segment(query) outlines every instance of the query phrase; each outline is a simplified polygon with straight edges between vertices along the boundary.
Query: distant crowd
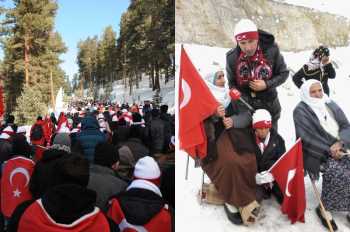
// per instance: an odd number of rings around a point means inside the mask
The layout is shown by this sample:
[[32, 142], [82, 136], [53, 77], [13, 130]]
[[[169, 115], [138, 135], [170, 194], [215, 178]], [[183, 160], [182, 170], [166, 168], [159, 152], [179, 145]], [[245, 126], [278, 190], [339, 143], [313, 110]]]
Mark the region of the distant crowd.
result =
[[24, 125], [18, 126], [13, 115], [9, 115], [2, 124], [0, 131], [1, 190], [0, 191], [1, 231], [174, 231], [175, 183], [175, 135], [175, 116], [168, 113], [168, 106], [153, 107], [151, 102], [145, 101], [143, 105], [116, 104], [96, 102], [73, 102], [66, 112], [61, 112], [57, 118], [54, 113], [45, 116], [38, 115], [36, 121], [30, 128]]

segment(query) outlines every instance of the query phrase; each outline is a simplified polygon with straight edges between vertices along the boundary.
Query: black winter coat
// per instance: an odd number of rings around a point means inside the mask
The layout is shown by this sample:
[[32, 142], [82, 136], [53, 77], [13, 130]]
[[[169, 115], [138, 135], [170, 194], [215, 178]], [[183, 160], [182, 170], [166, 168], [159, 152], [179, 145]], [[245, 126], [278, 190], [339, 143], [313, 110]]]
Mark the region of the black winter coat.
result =
[[262, 154], [258, 146], [256, 144], [256, 153], [255, 151], [257, 163], [258, 168], [258, 172], [260, 172], [268, 170], [285, 152], [286, 151], [284, 139], [278, 134], [275, 130], [271, 129], [269, 142], [267, 146]]
[[307, 80], [312, 79], [319, 80], [322, 84], [324, 92], [329, 96], [329, 92], [328, 79], [334, 79], [336, 75], [336, 73], [331, 62], [323, 67], [323, 71], [322, 73], [320, 68], [319, 68], [315, 70], [308, 70], [308, 66], [304, 65], [298, 72], [294, 74], [293, 79], [294, 84], [299, 88], [300, 88], [303, 83], [303, 79]]
[[[284, 82], [285, 82], [288, 77], [289, 73], [283, 57], [280, 52], [278, 46], [275, 42], [275, 39], [273, 35], [265, 31], [259, 30], [259, 45], [262, 50], [264, 57], [268, 61], [272, 68], [272, 78], [266, 81], [267, 89], [263, 91], [256, 92], [256, 98], [260, 99], [264, 101], [273, 101], [277, 97], [277, 93], [276, 88]], [[237, 47], [230, 50], [226, 55], [226, 69], [229, 88], [236, 88], [241, 91], [242, 95], [250, 96], [250, 92], [254, 92], [248, 87], [244, 88], [240, 88], [237, 83], [236, 76], [236, 71], [237, 61], [241, 51], [240, 47], [237, 44]]]

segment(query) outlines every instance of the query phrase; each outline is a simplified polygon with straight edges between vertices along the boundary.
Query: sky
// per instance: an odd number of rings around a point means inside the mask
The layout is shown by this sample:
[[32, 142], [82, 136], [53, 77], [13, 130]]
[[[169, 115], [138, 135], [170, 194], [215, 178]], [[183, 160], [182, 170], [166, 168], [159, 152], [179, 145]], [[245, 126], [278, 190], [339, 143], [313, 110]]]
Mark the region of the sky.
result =
[[[76, 62], [77, 52], [77, 45], [80, 40], [85, 40], [88, 36], [92, 37], [96, 35], [100, 37], [107, 26], [111, 25], [119, 37], [119, 25], [121, 16], [128, 8], [130, 1], [128, 0], [57, 0], [58, 4], [58, 9], [55, 21], [55, 31], [59, 32], [67, 48], [68, 48], [67, 52], [60, 57], [63, 61], [61, 66], [68, 76], [72, 79], [74, 73], [78, 73], [78, 66]], [[12, 1], [5, 1], [5, 6], [9, 6]]]

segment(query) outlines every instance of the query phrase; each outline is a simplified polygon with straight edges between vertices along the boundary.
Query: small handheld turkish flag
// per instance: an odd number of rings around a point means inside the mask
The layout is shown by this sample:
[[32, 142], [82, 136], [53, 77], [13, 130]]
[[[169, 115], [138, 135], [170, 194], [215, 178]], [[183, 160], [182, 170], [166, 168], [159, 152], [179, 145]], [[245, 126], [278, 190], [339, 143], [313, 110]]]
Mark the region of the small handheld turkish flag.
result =
[[305, 194], [304, 175], [303, 162], [302, 143], [300, 137], [295, 144], [278, 160], [276, 162], [269, 170], [275, 179], [280, 188], [284, 195], [284, 198], [281, 210], [285, 215], [286, 213], [293, 224], [297, 221], [304, 222], [304, 217], [306, 205]]
[[239, 90], [235, 89], [231, 89], [229, 92], [229, 94], [232, 100], [239, 100], [241, 96], [241, 92], [240, 94]]

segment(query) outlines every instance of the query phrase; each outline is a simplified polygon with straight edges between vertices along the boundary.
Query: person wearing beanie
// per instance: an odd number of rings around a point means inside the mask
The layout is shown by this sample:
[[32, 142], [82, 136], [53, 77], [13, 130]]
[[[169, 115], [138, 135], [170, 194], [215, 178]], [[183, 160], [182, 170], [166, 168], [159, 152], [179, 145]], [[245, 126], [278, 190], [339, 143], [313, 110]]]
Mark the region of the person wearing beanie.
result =
[[1, 126], [0, 131], [4, 131], [2, 130], [7, 127], [11, 127], [12, 131], [16, 132], [17, 130], [17, 124], [15, 124], [15, 119], [14, 115], [8, 115], [5, 121], [5, 124]]
[[14, 133], [11, 127], [7, 127], [1, 132], [0, 137], [0, 164], [9, 159], [12, 153], [12, 140], [11, 138], [13, 137]]
[[96, 118], [96, 117], [91, 116], [87, 116], [82, 119], [81, 124], [81, 132], [76, 135], [75, 142], [72, 146], [73, 150], [78, 150], [82, 147], [83, 155], [92, 163], [94, 159], [94, 156], [95, 148], [98, 143], [107, 141], [107, 136], [103, 133], [100, 131], [98, 122]]
[[[268, 110], [272, 116], [272, 126], [277, 131], [277, 123], [280, 116], [281, 108], [276, 89], [280, 85], [285, 82], [289, 74], [289, 72], [273, 35], [267, 32], [258, 29], [254, 22], [248, 19], [242, 19], [235, 25], [234, 36], [234, 40], [237, 46], [226, 53], [226, 69], [229, 88], [238, 90], [241, 93], [240, 97], [250, 104], [255, 109], [263, 108]], [[234, 118], [228, 122], [224, 122], [226, 126], [234, 124]]]
[[70, 133], [57, 133], [53, 136], [53, 140], [52, 144], [50, 148], [55, 149], [61, 149], [67, 151], [69, 154], [71, 151], [71, 140]]
[[274, 180], [273, 176], [266, 171], [286, 152], [285, 143], [283, 139], [272, 127], [272, 122], [270, 113], [264, 109], [257, 109], [253, 115], [252, 125], [253, 131], [253, 136], [255, 141], [256, 149], [256, 159], [258, 172], [256, 175], [256, 181], [258, 186], [258, 198], [263, 199], [261, 198], [267, 199], [273, 194], [280, 205], [283, 201], [283, 195], [278, 185]]
[[109, 208], [107, 214], [118, 226], [125, 229], [129, 228], [138, 227], [142, 228], [142, 231], [156, 232], [160, 231], [168, 232], [173, 231], [173, 218], [170, 212], [169, 206], [164, 201], [159, 188], [161, 176], [161, 172], [157, 163], [152, 157], [146, 156], [146, 157], [139, 159], [135, 166], [134, 173], [134, 179], [125, 191], [114, 197], [109, 202]]
[[[24, 202], [16, 208], [10, 219], [8, 227], [8, 232], [45, 231], [107, 231], [105, 232], [117, 231], [115, 223], [108, 219], [96, 205], [96, 192], [86, 188], [89, 178], [89, 161], [83, 157], [60, 150], [50, 149], [45, 152], [42, 159], [37, 164], [51, 160], [52, 168], [47, 176], [49, 185], [41, 194], [38, 199]], [[38, 174], [38, 171], [42, 172], [43, 164], [35, 167], [33, 177]]]
[[119, 177], [117, 173], [119, 166], [119, 152], [117, 148], [113, 145], [106, 142], [97, 144], [95, 151], [94, 160], [94, 164], [90, 165], [90, 176], [88, 186], [87, 188], [95, 191], [97, 195], [96, 204], [102, 211], [107, 211], [107, 206], [109, 198], [117, 194], [126, 189], [127, 183]]

